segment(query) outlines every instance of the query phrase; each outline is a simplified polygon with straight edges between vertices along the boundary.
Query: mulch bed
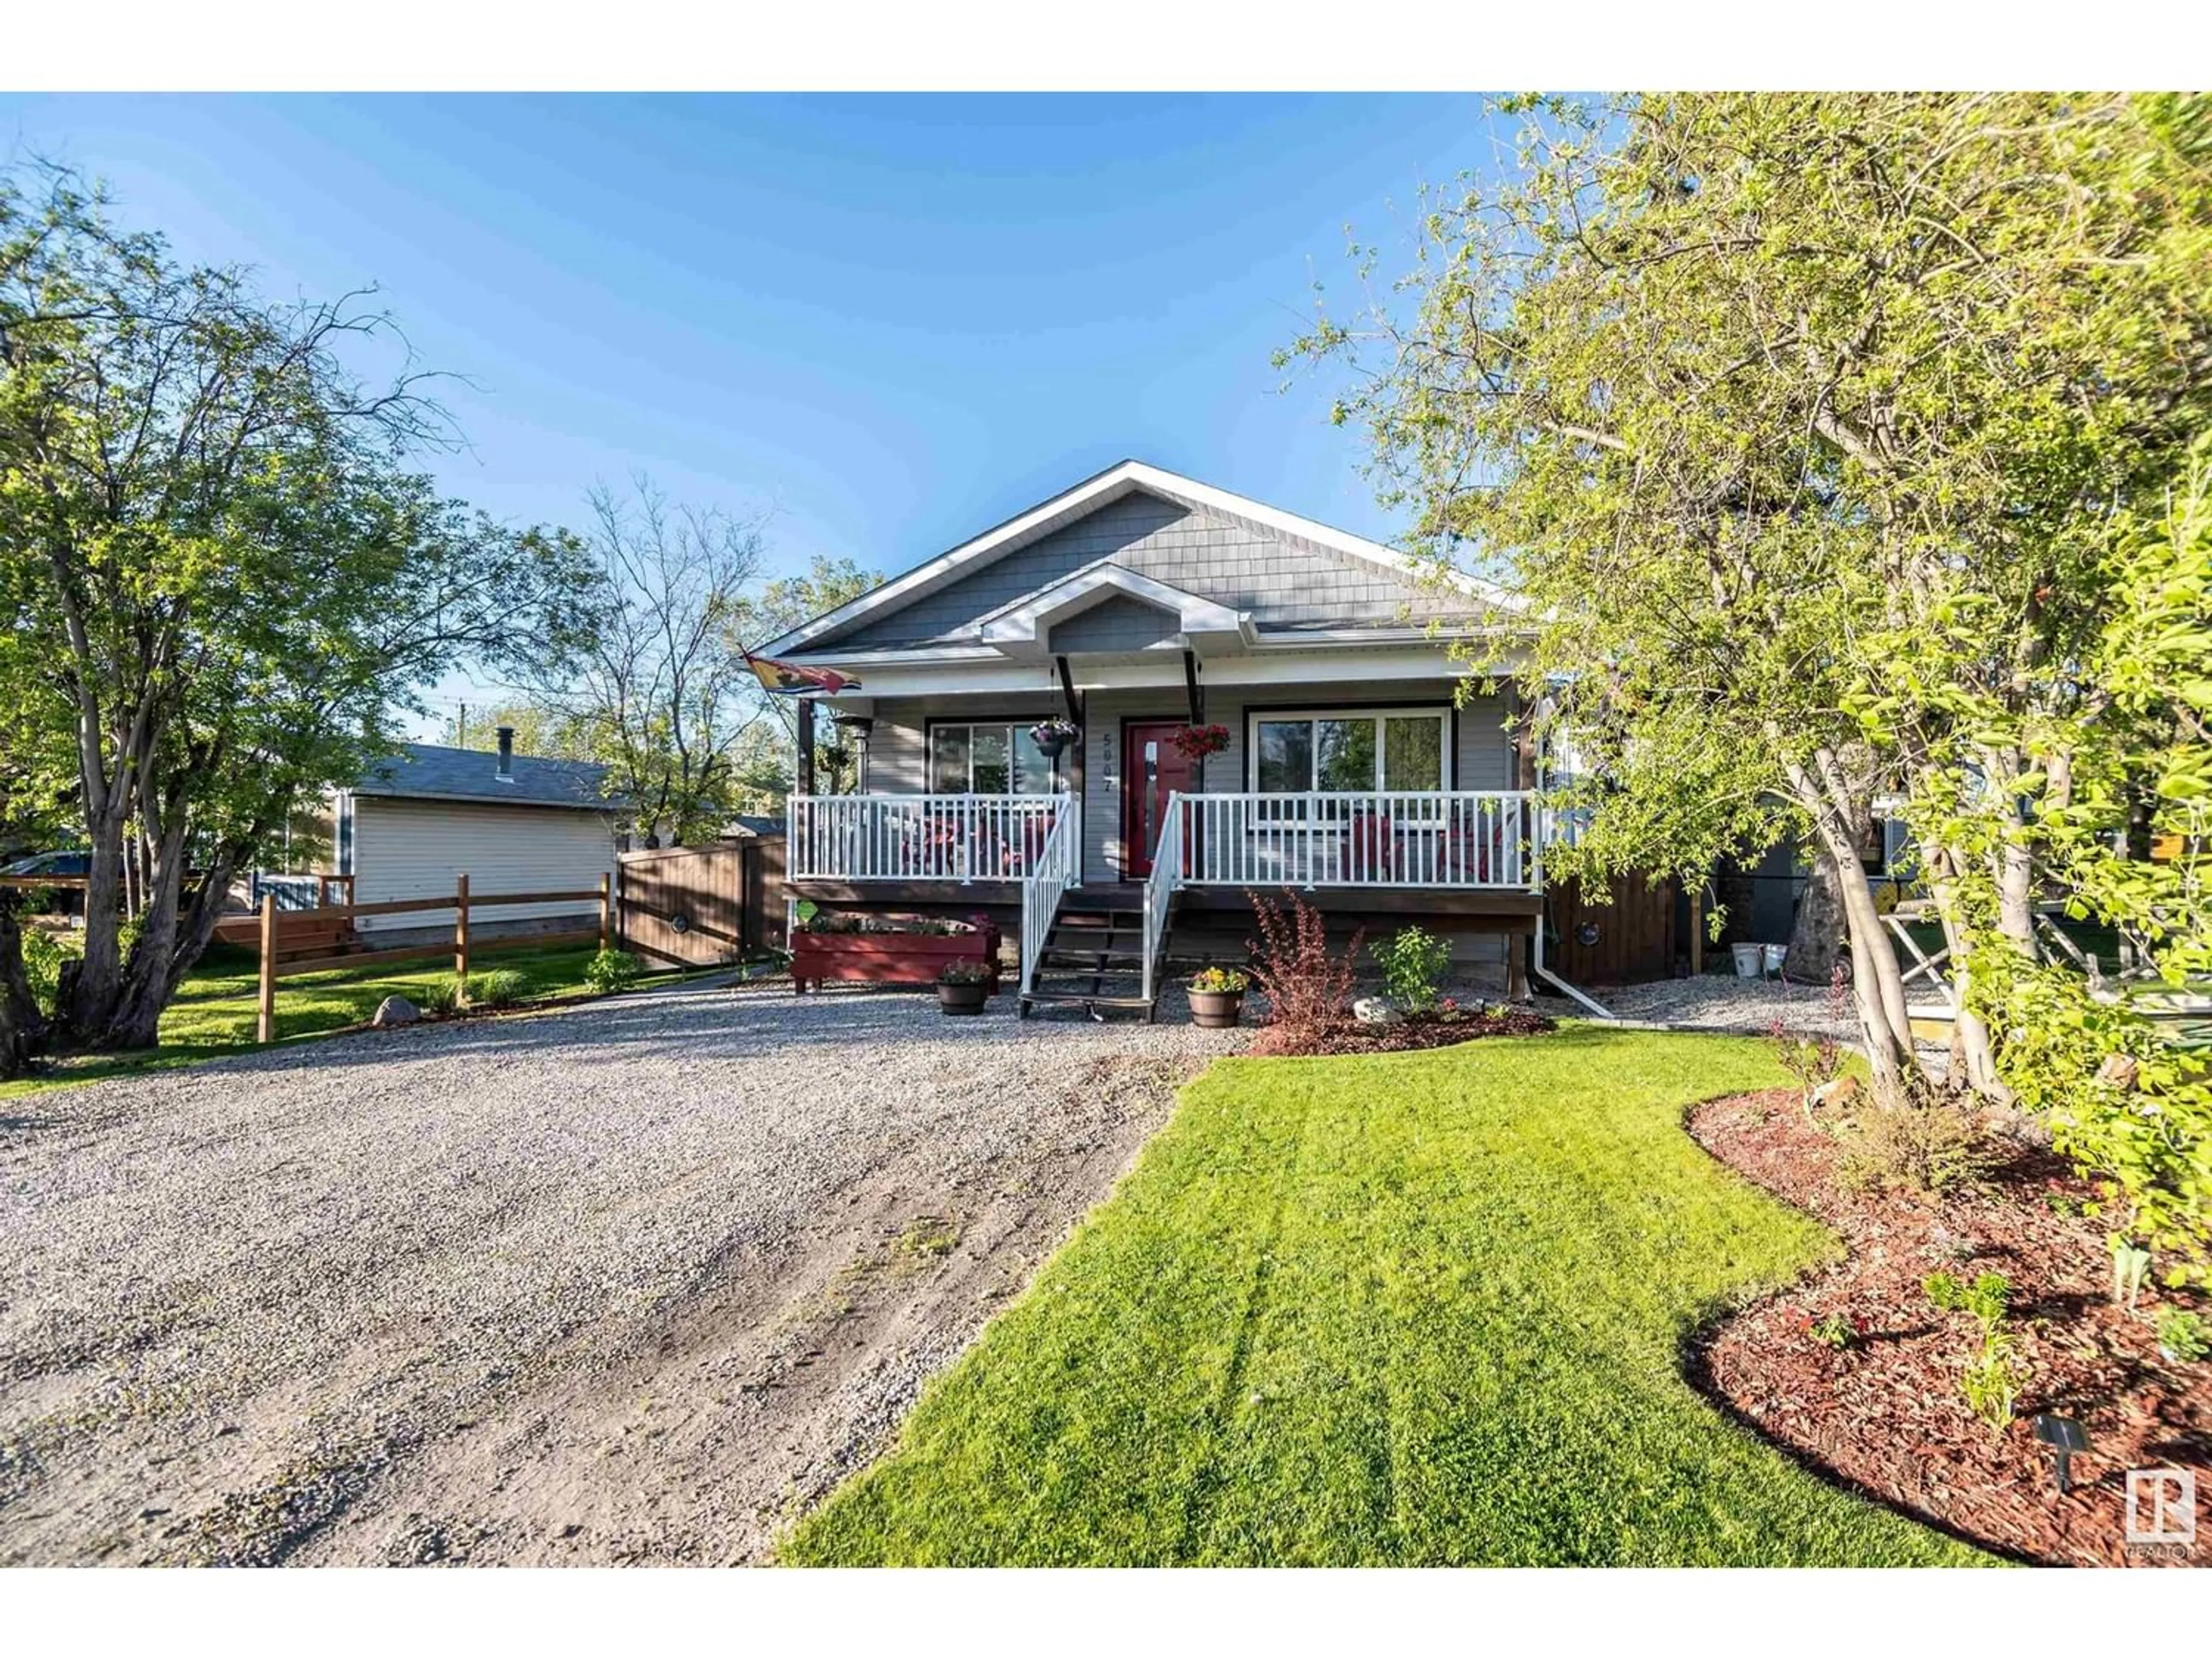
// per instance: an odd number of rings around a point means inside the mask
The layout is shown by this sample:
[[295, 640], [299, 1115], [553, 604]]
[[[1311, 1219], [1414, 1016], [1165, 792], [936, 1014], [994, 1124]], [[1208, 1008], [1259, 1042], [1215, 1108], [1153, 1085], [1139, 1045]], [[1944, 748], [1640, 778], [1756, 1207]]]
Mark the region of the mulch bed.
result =
[[[1744, 1421], [1831, 1477], [1942, 1528], [2013, 1558], [2054, 1565], [2212, 1565], [2212, 1363], [2169, 1364], [2158, 1352], [2152, 1317], [2165, 1292], [2148, 1286], [2134, 1315], [2112, 1302], [2103, 1225], [2078, 1213], [2093, 1192], [2051, 1152], [2015, 1146], [1983, 1187], [1941, 1197], [1844, 1190], [1836, 1181], [1837, 1142], [1805, 1122], [1794, 1092], [1780, 1091], [1711, 1102], [1692, 1113], [1690, 1131], [1713, 1154], [1767, 1190], [1820, 1218], [1848, 1242], [1848, 1259], [1795, 1290], [1749, 1308], [1704, 1335], [1692, 1358], [1697, 1381]], [[1967, 1409], [1960, 1389], [1960, 1369], [1979, 1346], [1972, 1319], [1931, 1307], [1922, 1281], [1937, 1269], [1965, 1278], [1991, 1271], [2009, 1279], [2017, 1358], [2027, 1378], [2014, 1423], [2000, 1436]], [[2203, 1527], [2195, 1545], [2129, 1546], [2124, 1534], [2126, 1470], [2158, 1466], [2193, 1470]], [[2078, 1419], [2092, 1449], [2073, 1458], [2074, 1491], [2062, 1498], [2031, 1423], [2046, 1410]], [[1863, 1335], [1840, 1352], [1817, 1340], [1805, 1327], [1832, 1314], [1856, 1322]]]
[[1449, 1046], [1491, 1036], [1529, 1035], [1554, 1030], [1554, 1022], [1547, 1017], [1522, 1009], [1508, 1008], [1486, 1012], [1462, 1011], [1449, 1014], [1410, 1016], [1397, 1024], [1384, 1024], [1345, 1020], [1314, 1033], [1278, 1024], [1261, 1028], [1248, 1053], [1261, 1056], [1346, 1055], [1419, 1050]]

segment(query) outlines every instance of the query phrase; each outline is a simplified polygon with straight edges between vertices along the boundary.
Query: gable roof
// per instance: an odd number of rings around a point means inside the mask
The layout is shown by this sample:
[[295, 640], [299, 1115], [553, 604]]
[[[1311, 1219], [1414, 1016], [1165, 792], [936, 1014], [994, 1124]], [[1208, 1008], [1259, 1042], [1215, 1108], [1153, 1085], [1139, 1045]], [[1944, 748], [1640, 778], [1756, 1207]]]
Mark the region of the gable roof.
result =
[[[1429, 573], [1428, 567], [1397, 550], [1145, 463], [1127, 459], [759, 647], [761, 655], [803, 653], [890, 615], [1128, 495], [1141, 492], [1191, 509], [1243, 520], [1294, 543], [1304, 544], [1376, 571], [1413, 590]], [[1500, 593], [1464, 577], [1455, 583], [1468, 593], [1471, 608], [1508, 603]]]
[[355, 794], [368, 797], [478, 802], [606, 811], [619, 808], [601, 793], [605, 768], [596, 763], [515, 755], [512, 760], [512, 780], [500, 779], [496, 752], [423, 744], [406, 744], [399, 754], [375, 763], [355, 787]]
[[1040, 657], [1047, 653], [1054, 625], [1073, 618], [1116, 597], [1134, 601], [1172, 618], [1177, 634], [1200, 650], [1216, 644], [1249, 645], [1255, 635], [1246, 614], [1103, 559], [1044, 586], [983, 618], [979, 626], [981, 641], [1009, 655]]

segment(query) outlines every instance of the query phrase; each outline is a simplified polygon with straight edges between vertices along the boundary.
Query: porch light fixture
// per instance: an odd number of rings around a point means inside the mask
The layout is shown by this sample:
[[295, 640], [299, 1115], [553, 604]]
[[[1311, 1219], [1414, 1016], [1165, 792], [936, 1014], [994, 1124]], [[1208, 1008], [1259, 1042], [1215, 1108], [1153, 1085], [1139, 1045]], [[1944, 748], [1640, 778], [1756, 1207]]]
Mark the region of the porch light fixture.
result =
[[2077, 1420], [2057, 1413], [2039, 1413], [2033, 1419], [2034, 1437], [2051, 1450], [2057, 1488], [2062, 1496], [2070, 1491], [2070, 1456], [2089, 1450], [2089, 1443], [2086, 1433]]

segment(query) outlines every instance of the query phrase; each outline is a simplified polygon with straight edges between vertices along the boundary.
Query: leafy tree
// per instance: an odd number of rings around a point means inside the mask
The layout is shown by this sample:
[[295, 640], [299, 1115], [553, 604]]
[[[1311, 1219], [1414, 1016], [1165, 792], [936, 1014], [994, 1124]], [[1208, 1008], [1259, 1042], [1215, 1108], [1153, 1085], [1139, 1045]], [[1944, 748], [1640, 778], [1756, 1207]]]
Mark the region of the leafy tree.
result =
[[[163, 1006], [210, 936], [231, 880], [265, 851], [299, 804], [388, 750], [398, 714], [460, 657], [560, 654], [580, 578], [574, 548], [562, 536], [504, 529], [443, 499], [406, 462], [448, 434], [411, 374], [372, 387], [347, 368], [350, 356], [388, 337], [388, 324], [357, 300], [270, 305], [238, 270], [179, 266], [158, 237], [118, 230], [103, 203], [64, 173], [33, 169], [0, 179], [0, 579], [11, 625], [0, 703], [23, 738], [24, 799], [67, 798], [93, 848], [83, 957], [64, 976], [54, 1022], [62, 1041], [99, 1048], [149, 1045]], [[147, 880], [135, 945], [122, 934], [120, 893], [126, 837], [138, 840]], [[0, 983], [11, 979], [15, 939], [0, 933]]]
[[[14, 696], [0, 696], [0, 860], [21, 849], [52, 847], [64, 835], [72, 798], [73, 749], [66, 728], [53, 721], [38, 702]], [[14, 1075], [28, 1065], [44, 1042], [47, 1022], [26, 972], [16, 911], [22, 894], [0, 888], [0, 1079]], [[35, 673], [46, 653], [29, 626], [31, 586], [19, 562], [0, 556], [0, 688], [21, 686]]]
[[[881, 581], [851, 562], [816, 556], [804, 574], [757, 583], [765, 550], [760, 522], [714, 511], [672, 507], [647, 480], [637, 480], [629, 502], [599, 489], [592, 497], [601, 572], [595, 595], [593, 643], [573, 672], [557, 668], [530, 678], [520, 698], [470, 722], [470, 740], [489, 747], [493, 726], [509, 723], [533, 751], [597, 761], [609, 767], [608, 791], [631, 804], [649, 844], [711, 838], [733, 812], [780, 812], [793, 783], [798, 720], [817, 720], [820, 781], [837, 787], [832, 734], [813, 702], [767, 694], [744, 660], [745, 649], [843, 603]], [[845, 775], [857, 776], [855, 759], [847, 760]]]
[[[1804, 832], [1847, 873], [1869, 789], [1905, 792], [1933, 891], [1966, 975], [1957, 1057], [1976, 1085], [2005, 1095], [1990, 1030], [1991, 953], [2031, 959], [2034, 874], [2049, 851], [2024, 794], [2081, 769], [2078, 755], [2039, 757], [2045, 730], [2108, 741], [2090, 714], [2106, 693], [2076, 672], [2107, 613], [2117, 523], [2171, 480], [2208, 396], [2208, 103], [2199, 97], [1691, 94], [1510, 103], [1524, 130], [1507, 173], [1429, 198], [1413, 269], [1348, 325], [1324, 317], [1289, 353], [1352, 368], [1335, 417], [1365, 427], [1385, 499], [1413, 507], [1417, 544], [1438, 564], [1475, 568], [1516, 594], [1537, 632], [1523, 678], [1599, 764], [1581, 799], [1589, 827], [1554, 866], [1597, 876], [1634, 868], [1698, 876], [1722, 849]], [[1878, 1087], [1894, 1096], [1918, 1075], [1899, 974], [1863, 881], [1841, 882], [1860, 1018]], [[1475, 668], [1507, 666], [1479, 639], [1463, 646]]]
[[[2100, 983], [2067, 968], [1981, 946], [1978, 977], [1992, 1025], [2009, 1034], [1996, 1056], [2003, 1083], [2051, 1123], [2057, 1146], [2102, 1180], [2114, 1251], [2151, 1253], [2166, 1280], [2204, 1279], [2212, 1267], [2212, 1069], [2203, 1054], [2169, 1042], [2147, 1014], [2141, 994], [2212, 987], [2212, 435], [2206, 436], [2166, 513], [2123, 515], [2107, 564], [2107, 600], [2095, 635], [2072, 669], [2090, 692], [2020, 731], [2027, 769], [2002, 803], [1974, 791], [1933, 821], [1940, 836], [1989, 835], [2002, 848], [2027, 847], [2038, 877], [2067, 894], [2075, 915], [2093, 916], [2118, 931], [2155, 975], [2148, 988]], [[2003, 861], [1968, 864], [1958, 892], [1984, 925], [2003, 903]], [[2149, 800], [2148, 828], [2157, 857], [2138, 856], [2125, 831], [2139, 795]], [[2033, 836], [2005, 833], [2017, 814], [2033, 823]]]
[[545, 706], [514, 697], [446, 721], [439, 737], [441, 744], [492, 752], [498, 747], [498, 730], [504, 726], [514, 732], [517, 752], [531, 756], [581, 761], [595, 759], [590, 749], [590, 733]]
[[[805, 574], [771, 581], [744, 614], [740, 625], [747, 640], [755, 644], [779, 636], [860, 596], [884, 581], [882, 574], [866, 571], [851, 559], [833, 560], [817, 554]], [[823, 707], [811, 699], [767, 696], [764, 702], [780, 732], [784, 778], [774, 793], [776, 809], [793, 786], [799, 723], [802, 719], [816, 722], [817, 788], [833, 793], [858, 787], [860, 771], [858, 750], [841, 740]]]
[[778, 721], [762, 721], [750, 727], [740, 742], [733, 760], [734, 789], [738, 811], [781, 815], [794, 783], [794, 756], [792, 740]]
[[736, 806], [735, 755], [747, 732], [761, 717], [759, 685], [743, 659], [736, 633], [765, 551], [760, 522], [709, 508], [673, 507], [647, 478], [639, 477], [628, 500], [601, 486], [589, 496], [596, 526], [589, 540], [595, 563], [590, 643], [574, 664], [555, 663], [525, 679], [525, 697], [548, 730], [563, 732], [567, 746], [607, 766], [607, 791], [633, 814], [648, 847], [711, 839]]

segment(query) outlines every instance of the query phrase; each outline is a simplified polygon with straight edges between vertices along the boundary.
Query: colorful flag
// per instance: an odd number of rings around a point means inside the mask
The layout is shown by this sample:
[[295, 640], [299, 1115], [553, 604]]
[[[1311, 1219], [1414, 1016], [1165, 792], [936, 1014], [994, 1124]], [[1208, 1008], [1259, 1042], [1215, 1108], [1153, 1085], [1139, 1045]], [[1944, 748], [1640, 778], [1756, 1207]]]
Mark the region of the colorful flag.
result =
[[769, 692], [784, 695], [798, 695], [817, 690], [831, 696], [860, 688], [861, 681], [829, 670], [796, 665], [754, 656], [747, 652], [744, 659]]

